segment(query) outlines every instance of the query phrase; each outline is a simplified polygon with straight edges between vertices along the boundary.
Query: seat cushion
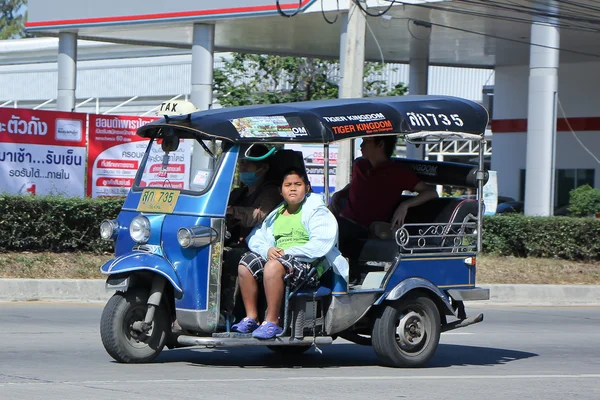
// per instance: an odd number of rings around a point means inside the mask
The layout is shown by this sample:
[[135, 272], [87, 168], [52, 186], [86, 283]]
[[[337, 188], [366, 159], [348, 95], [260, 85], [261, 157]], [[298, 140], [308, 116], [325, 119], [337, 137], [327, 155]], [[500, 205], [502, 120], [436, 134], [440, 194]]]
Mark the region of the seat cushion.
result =
[[315, 290], [307, 288], [308, 289], [302, 289], [295, 294], [295, 297], [307, 297], [314, 298], [312, 297], [318, 298], [330, 295], [332, 291], [330, 290], [332, 289], [322, 286], [320, 286]]
[[[435, 247], [452, 246], [444, 236], [438, 237], [428, 237], [427, 232], [431, 235], [435, 234], [439, 235], [450, 232], [450, 228], [457, 233], [459, 226], [449, 225], [462, 223], [469, 214], [476, 216], [478, 212], [478, 204], [476, 200], [470, 199], [448, 198], [438, 198], [410, 209], [406, 218], [406, 224], [421, 224], [417, 226], [409, 226], [405, 227], [412, 237], [406, 247], [411, 248], [419, 247], [419, 237], [425, 237], [426, 247]], [[368, 261], [392, 261], [398, 250], [395, 240], [395, 233], [390, 223], [376, 222], [369, 227], [369, 240], [365, 244], [359, 260], [359, 264], [364, 264]], [[429, 251], [439, 251], [434, 248]]]
[[398, 253], [398, 246], [394, 240], [367, 239], [365, 242], [358, 260], [359, 264], [363, 265], [369, 262], [381, 263], [386, 262], [392, 262]]

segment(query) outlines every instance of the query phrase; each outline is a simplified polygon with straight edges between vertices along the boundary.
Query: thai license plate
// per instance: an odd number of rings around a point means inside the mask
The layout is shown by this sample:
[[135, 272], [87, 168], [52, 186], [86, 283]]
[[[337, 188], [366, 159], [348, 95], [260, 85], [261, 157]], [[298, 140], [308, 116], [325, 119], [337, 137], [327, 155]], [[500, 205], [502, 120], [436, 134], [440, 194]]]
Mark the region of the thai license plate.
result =
[[144, 189], [137, 207], [137, 211], [144, 212], [167, 213], [172, 213], [177, 202], [179, 194], [179, 190], [153, 189]]

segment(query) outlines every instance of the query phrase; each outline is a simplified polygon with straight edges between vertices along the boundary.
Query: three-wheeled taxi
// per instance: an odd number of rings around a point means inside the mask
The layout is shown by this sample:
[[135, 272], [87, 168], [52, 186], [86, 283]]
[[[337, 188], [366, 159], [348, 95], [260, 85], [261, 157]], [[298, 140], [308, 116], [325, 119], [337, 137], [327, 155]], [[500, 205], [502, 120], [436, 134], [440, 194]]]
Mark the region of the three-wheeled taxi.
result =
[[[343, 99], [198, 111], [188, 102], [162, 103], [163, 118], [140, 128], [137, 134], [150, 140], [133, 185], [116, 220], [105, 220], [101, 226], [101, 237], [115, 242], [115, 257], [100, 268], [107, 276], [106, 289], [117, 291], [105, 306], [101, 319], [101, 339], [106, 350], [116, 361], [128, 363], [150, 362], [167, 346], [264, 346], [283, 354], [299, 354], [310, 348], [332, 343], [338, 337], [360, 344], [372, 346], [383, 363], [390, 366], [422, 366], [434, 355], [442, 332], [481, 322], [483, 315], [467, 318], [464, 301], [489, 299], [489, 290], [476, 287], [476, 256], [482, 245], [483, 186], [487, 178], [483, 162], [483, 134], [488, 123], [488, 113], [481, 105], [462, 99], [438, 96], [406, 96], [402, 97]], [[479, 142], [479, 166], [450, 163], [400, 159], [395, 160], [412, 168], [422, 180], [431, 184], [460, 186], [478, 189], [477, 200], [442, 197], [410, 209], [404, 225], [398, 229], [373, 229], [358, 259], [348, 260], [354, 280], [350, 283], [347, 271], [330, 268], [317, 280], [310, 272], [302, 286], [286, 290], [280, 322], [284, 333], [271, 340], [260, 340], [231, 331], [231, 325], [245, 316], [235, 284], [235, 269], [222, 267], [229, 262], [237, 266], [238, 259], [230, 253], [226, 210], [238, 159], [249, 144], [320, 144], [324, 148], [325, 199], [329, 199], [329, 144], [371, 135], [398, 135], [415, 144], [457, 139]], [[300, 153], [279, 147], [271, 157], [272, 173], [305, 165]]]

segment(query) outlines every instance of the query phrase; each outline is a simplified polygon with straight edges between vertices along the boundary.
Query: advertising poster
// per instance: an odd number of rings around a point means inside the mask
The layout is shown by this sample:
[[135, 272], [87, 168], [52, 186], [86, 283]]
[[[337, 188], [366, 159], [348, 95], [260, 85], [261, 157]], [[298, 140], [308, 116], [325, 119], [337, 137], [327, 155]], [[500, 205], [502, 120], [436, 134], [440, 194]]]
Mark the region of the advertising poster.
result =
[[0, 108], [0, 193], [40, 195], [53, 195], [71, 197], [85, 197], [86, 141], [86, 114], [22, 109]]
[[489, 178], [487, 182], [483, 188], [483, 197], [485, 212], [484, 210], [484, 215], [495, 215], [498, 202], [498, 198], [497, 175], [497, 171], [493, 171], [489, 170]]
[[269, 116], [259, 116], [255, 117], [249, 117], [230, 120], [242, 138], [255, 138], [278, 137], [294, 138], [300, 136], [307, 136], [308, 133], [299, 117]]
[[[317, 193], [324, 193], [324, 149], [322, 145], [314, 145], [286, 144], [284, 148], [302, 152], [309, 180], [313, 191]], [[330, 193], [335, 192], [336, 172], [338, 150], [338, 146], [329, 146], [329, 179]]]
[[[133, 184], [138, 169], [145, 153], [149, 140], [138, 136], [136, 132], [138, 128], [158, 118], [152, 117], [101, 115], [91, 114], [89, 118], [89, 159], [87, 195], [93, 198], [102, 197], [114, 197], [125, 196]], [[169, 162], [169, 177], [173, 188], [178, 188], [185, 182], [189, 181], [189, 141], [182, 142], [180, 148], [171, 158], [177, 158], [176, 163]], [[155, 172], [154, 179], [144, 180], [143, 185], [154, 186], [160, 186], [157, 180], [164, 181], [164, 177], [160, 178], [162, 161], [160, 145], [153, 147], [148, 166], [151, 170], [144, 174], [144, 178], [151, 176]]]

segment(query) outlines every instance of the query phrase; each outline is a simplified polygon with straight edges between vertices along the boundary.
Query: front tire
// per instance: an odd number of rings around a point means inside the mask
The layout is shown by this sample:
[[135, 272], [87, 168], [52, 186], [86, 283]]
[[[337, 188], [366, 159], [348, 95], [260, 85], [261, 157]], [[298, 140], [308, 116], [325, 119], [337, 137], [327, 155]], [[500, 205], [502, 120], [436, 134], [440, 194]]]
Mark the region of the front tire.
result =
[[109, 355], [119, 362], [124, 363], [144, 363], [152, 361], [162, 350], [166, 341], [169, 324], [169, 319], [164, 306], [159, 306], [155, 311], [152, 327], [148, 334], [141, 333], [133, 330], [132, 326], [134, 322], [144, 320], [147, 308], [148, 294], [139, 289], [134, 289], [125, 293], [117, 292], [107, 303], [102, 313], [100, 330], [102, 342]]
[[437, 307], [432, 300], [424, 295], [413, 295], [393, 302], [386, 306], [381, 316], [377, 318], [374, 324], [372, 338], [372, 345], [380, 360], [386, 365], [394, 367], [420, 367], [427, 363], [435, 353], [440, 339], [441, 327], [440, 315]]

